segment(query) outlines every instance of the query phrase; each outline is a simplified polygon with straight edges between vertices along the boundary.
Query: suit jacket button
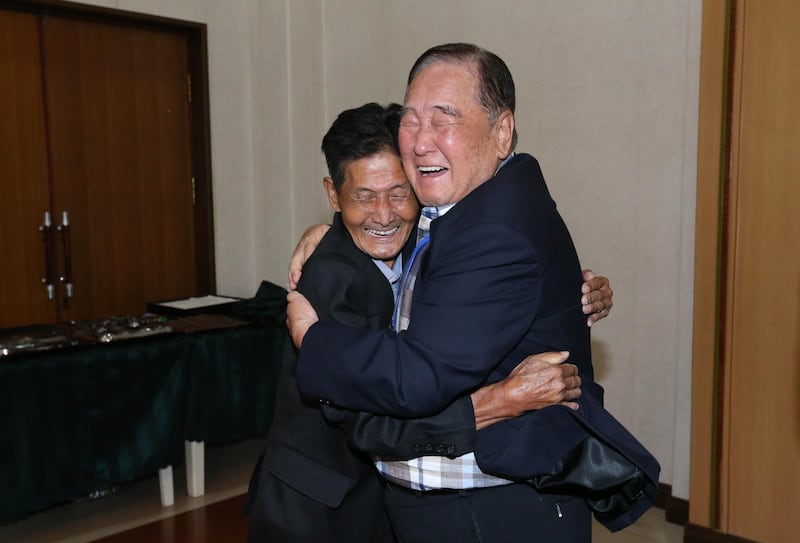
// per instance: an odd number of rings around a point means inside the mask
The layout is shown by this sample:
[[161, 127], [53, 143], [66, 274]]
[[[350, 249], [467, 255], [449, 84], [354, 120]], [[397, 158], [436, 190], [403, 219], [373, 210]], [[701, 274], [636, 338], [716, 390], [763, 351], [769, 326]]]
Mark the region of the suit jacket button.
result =
[[451, 455], [455, 454], [455, 446], [453, 445], [451, 445], [447, 447], [447, 453]]
[[414, 445], [413, 443], [412, 450], [415, 452], [419, 452], [422, 450], [422, 446], [419, 444], [415, 443]]
[[429, 443], [425, 444], [425, 448], [424, 446], [426, 452], [432, 452], [433, 450], [433, 445]]
[[442, 453], [445, 451], [445, 446], [442, 444], [438, 444], [436, 447], [436, 452], [441, 454]]

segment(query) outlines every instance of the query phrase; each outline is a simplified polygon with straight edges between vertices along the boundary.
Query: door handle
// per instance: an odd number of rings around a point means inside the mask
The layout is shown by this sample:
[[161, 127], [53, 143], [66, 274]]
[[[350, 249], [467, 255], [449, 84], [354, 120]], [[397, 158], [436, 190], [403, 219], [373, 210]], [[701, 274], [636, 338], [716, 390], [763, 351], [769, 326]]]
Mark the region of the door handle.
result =
[[42, 235], [42, 241], [44, 246], [45, 256], [45, 274], [41, 281], [45, 286], [47, 294], [49, 300], [54, 300], [55, 296], [55, 287], [53, 283], [53, 270], [54, 262], [52, 242], [52, 223], [51, 216], [49, 211], [45, 211], [43, 223], [38, 228]]
[[62, 223], [57, 228], [61, 235], [61, 239], [63, 252], [63, 273], [59, 277], [59, 282], [65, 285], [67, 298], [72, 298], [74, 290], [71, 274], [71, 246], [69, 222], [69, 216], [67, 211], [62, 211]]

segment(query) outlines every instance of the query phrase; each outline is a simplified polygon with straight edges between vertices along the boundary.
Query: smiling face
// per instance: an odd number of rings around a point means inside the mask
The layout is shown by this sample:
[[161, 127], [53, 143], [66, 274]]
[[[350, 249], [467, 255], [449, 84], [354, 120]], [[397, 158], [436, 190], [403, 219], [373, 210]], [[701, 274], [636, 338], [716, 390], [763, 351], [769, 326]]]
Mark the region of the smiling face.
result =
[[486, 111], [478, 102], [478, 78], [469, 65], [462, 63], [439, 61], [428, 65], [413, 79], [408, 88], [399, 131], [399, 142], [403, 166], [420, 202], [424, 205], [443, 205], [457, 202], [493, 176], [501, 160], [509, 155], [514, 124], [513, 115], [509, 110], [503, 111], [491, 124]]
[[403, 170], [399, 157], [387, 150], [370, 156], [355, 160], [345, 166], [343, 184], [337, 193], [331, 179], [327, 176], [324, 181], [331, 207], [341, 213], [343, 222], [357, 247], [372, 258], [381, 260], [391, 267], [405, 244], [417, 220], [419, 206]]

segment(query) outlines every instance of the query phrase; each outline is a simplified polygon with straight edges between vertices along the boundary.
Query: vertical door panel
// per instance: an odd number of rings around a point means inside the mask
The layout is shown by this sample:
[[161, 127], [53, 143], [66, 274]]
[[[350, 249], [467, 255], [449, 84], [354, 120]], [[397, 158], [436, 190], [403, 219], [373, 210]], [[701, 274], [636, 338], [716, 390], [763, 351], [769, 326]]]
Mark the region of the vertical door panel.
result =
[[728, 309], [725, 398], [723, 419], [721, 519], [723, 531], [761, 542], [800, 541], [800, 527], [795, 516], [800, 500], [800, 93], [800, 6], [793, 0], [738, 2], [735, 86], [732, 130], [731, 205], [727, 288]]
[[45, 248], [39, 227], [43, 222], [44, 212], [49, 210], [48, 176], [44, 105], [42, 87], [38, 21], [35, 15], [0, 10], [0, 123], [0, 327], [4, 327], [52, 321], [55, 315], [53, 302], [49, 300], [41, 280], [45, 273]]
[[194, 209], [192, 202], [189, 109], [187, 93], [187, 44], [184, 36], [172, 32], [68, 19], [45, 19], [43, 49], [55, 211], [60, 223], [62, 210], [68, 212], [71, 253], [67, 256], [59, 245], [59, 269], [63, 272], [66, 261], [70, 259], [74, 297], [67, 301], [65, 288], [59, 289], [59, 298], [65, 308], [61, 319], [81, 319], [143, 312], [147, 301], [193, 295], [195, 291]]

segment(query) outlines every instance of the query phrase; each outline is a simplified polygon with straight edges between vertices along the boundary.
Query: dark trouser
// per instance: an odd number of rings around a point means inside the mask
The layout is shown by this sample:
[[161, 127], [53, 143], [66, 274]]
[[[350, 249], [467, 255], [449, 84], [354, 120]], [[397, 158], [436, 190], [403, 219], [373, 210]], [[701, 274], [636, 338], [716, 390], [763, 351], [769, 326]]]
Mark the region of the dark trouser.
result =
[[386, 489], [385, 500], [392, 525], [399, 543], [587, 543], [591, 541], [591, 514], [585, 502], [577, 497], [540, 494], [527, 484], [511, 484], [505, 486], [465, 491], [418, 493], [394, 486]]

